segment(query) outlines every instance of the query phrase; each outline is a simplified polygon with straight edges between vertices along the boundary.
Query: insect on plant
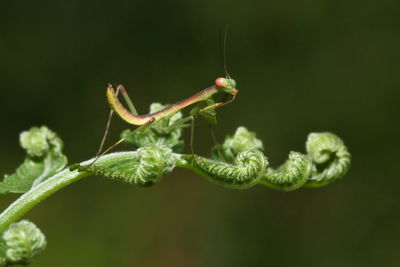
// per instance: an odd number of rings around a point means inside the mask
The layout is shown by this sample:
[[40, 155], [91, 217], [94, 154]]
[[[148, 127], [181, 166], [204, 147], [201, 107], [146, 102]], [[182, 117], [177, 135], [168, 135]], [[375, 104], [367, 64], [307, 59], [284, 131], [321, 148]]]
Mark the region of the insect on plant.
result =
[[[158, 111], [142, 115], [139, 115], [135, 107], [124, 86], [120, 84], [115, 91], [111, 84], [108, 85], [106, 94], [108, 102], [111, 108], [105, 132], [102, 139], [99, 149], [93, 162], [84, 167], [88, 167], [97, 161], [97, 159], [107, 153], [125, 140], [131, 135], [137, 132], [145, 129], [158, 120], [172, 116], [176, 113], [187, 107], [196, 103], [198, 104], [190, 111], [190, 116], [181, 119], [177, 121], [164, 130], [168, 130], [183, 128], [191, 126], [190, 145], [191, 154], [194, 154], [193, 144], [194, 128], [194, 121], [196, 117], [200, 116], [207, 120], [212, 125], [217, 124], [216, 115], [216, 109], [232, 102], [238, 92], [236, 88], [236, 81], [231, 78], [227, 70], [226, 61], [226, 38], [228, 30], [228, 24], [224, 30], [223, 41], [223, 58], [225, 78], [221, 77], [215, 79], [214, 84], [185, 99], [168, 106]], [[139, 126], [129, 134], [112, 145], [102, 152], [103, 147], [107, 136], [111, 121], [114, 111], [121, 118], [129, 124]], [[118, 98], [119, 93], [122, 95], [128, 107], [127, 110]], [[215, 142], [215, 137], [212, 131], [212, 136]], [[186, 123], [190, 121], [190, 126]]]
[[[107, 87], [107, 97], [111, 110], [106, 129], [103, 139], [96, 157], [90, 165], [94, 163], [99, 157], [105, 154], [119, 144], [124, 141], [127, 137], [121, 139], [101, 153], [102, 148], [109, 129], [111, 119], [113, 112], [117, 113], [123, 120], [130, 124], [140, 126], [130, 133], [131, 134], [149, 127], [153, 123], [164, 118], [171, 116], [183, 109], [193, 104], [198, 103], [191, 111], [189, 116], [179, 120], [169, 127], [174, 128], [188, 127], [187, 122], [191, 120], [192, 130], [190, 144], [193, 154], [193, 120], [198, 116], [202, 117], [212, 124], [216, 124], [216, 115], [215, 110], [233, 101], [238, 92], [235, 81], [229, 77], [225, 78], [220, 77], [215, 80], [214, 85], [200, 91], [192, 96], [168, 106], [156, 112], [143, 115], [139, 115], [123, 85], [119, 85], [115, 91], [111, 84]], [[120, 92], [127, 103], [129, 110], [125, 108], [118, 98]], [[233, 96], [229, 99], [227, 98]]]
[[[21, 132], [20, 144], [26, 151], [26, 158], [13, 174], [7, 175], [0, 182], [0, 194], [11, 193], [23, 193], [20, 197], [0, 214], [0, 267], [4, 267], [17, 264], [27, 264], [47, 246], [45, 236], [35, 224], [25, 220], [17, 222], [25, 213], [49, 196], [68, 185], [90, 175], [95, 175], [137, 186], [152, 186], [176, 168], [184, 168], [196, 173], [211, 182], [228, 188], [245, 189], [258, 185], [266, 186], [277, 190], [290, 191], [306, 187], [320, 187], [325, 186], [344, 176], [350, 167], [351, 156], [343, 141], [337, 136], [329, 132], [310, 133], [306, 142], [306, 154], [294, 151], [290, 152], [287, 160], [277, 168], [271, 167], [265, 154], [263, 143], [255, 134], [240, 125], [232, 137], [228, 135], [223, 143], [218, 144], [212, 134], [215, 144], [212, 148], [210, 158], [199, 156], [194, 153], [193, 144], [194, 120], [198, 117], [203, 117], [211, 124], [216, 124], [216, 109], [233, 101], [238, 92], [235, 81], [228, 74], [225, 62], [225, 39], [224, 42], [224, 61], [225, 77], [217, 78], [211, 86], [187, 98], [167, 106], [157, 103], [153, 103], [148, 114], [139, 115], [123, 85], [118, 85], [115, 90], [110, 83], [106, 89], [107, 100], [111, 107], [105, 131], [98, 151], [95, 158], [68, 166], [67, 157], [62, 153], [63, 142], [57, 134], [46, 127], [33, 127], [28, 131]], [[113, 113], [117, 113], [127, 123], [138, 126], [134, 131], [127, 130], [120, 134], [123, 138], [102, 152], [103, 147], [109, 130]], [[191, 154], [181, 154], [183, 147], [182, 128], [191, 127], [190, 145]], [[123, 141], [136, 147], [136, 150], [105, 154]], [[187, 117], [183, 117], [180, 111], [191, 105], [194, 106]], [[117, 98], [122, 95], [124, 104]]]

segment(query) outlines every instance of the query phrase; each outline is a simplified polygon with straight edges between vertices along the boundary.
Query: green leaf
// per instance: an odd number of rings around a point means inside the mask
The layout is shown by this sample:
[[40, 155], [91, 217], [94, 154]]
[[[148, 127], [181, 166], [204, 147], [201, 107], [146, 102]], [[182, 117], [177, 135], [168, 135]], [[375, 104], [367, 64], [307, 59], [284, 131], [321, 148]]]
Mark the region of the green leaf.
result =
[[21, 146], [26, 150], [27, 155], [24, 161], [16, 170], [13, 174], [5, 175], [3, 180], [0, 184], [0, 194], [11, 193], [23, 193], [45, 180], [54, 174], [62, 170], [67, 164], [67, 158], [61, 152], [63, 145], [62, 140], [53, 132], [43, 125], [41, 128], [35, 127], [20, 134], [20, 140]]
[[[3, 239], [1, 237], [0, 240], [0, 266], [5, 266], [6, 264], [6, 245]], [[0, 233], [1, 236], [3, 234], [1, 233]]]

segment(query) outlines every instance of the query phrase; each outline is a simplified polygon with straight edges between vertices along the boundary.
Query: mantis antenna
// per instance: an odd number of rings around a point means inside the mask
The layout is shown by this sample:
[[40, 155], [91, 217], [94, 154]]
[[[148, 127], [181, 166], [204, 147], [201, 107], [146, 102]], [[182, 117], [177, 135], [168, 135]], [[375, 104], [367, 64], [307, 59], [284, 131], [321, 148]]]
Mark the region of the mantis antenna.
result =
[[[222, 58], [224, 73], [226, 78], [231, 79], [231, 77], [229, 74], [227, 67], [226, 53], [226, 49], [227, 37], [229, 28], [229, 24], [226, 24], [223, 33], [221, 30], [221, 43], [222, 47], [221, 50], [222, 54]], [[225, 162], [225, 159], [222, 153], [221, 152], [219, 145], [218, 147], [218, 143], [214, 130], [212, 123], [209, 126], [210, 133], [218, 154], [221, 159]]]
[[226, 24], [226, 26], [223, 35], [222, 45], [223, 45], [222, 49], [223, 59], [223, 63], [225, 75], [227, 78], [231, 79], [231, 77], [228, 72], [227, 68], [226, 57], [226, 46], [227, 36], [229, 28], [229, 24]]

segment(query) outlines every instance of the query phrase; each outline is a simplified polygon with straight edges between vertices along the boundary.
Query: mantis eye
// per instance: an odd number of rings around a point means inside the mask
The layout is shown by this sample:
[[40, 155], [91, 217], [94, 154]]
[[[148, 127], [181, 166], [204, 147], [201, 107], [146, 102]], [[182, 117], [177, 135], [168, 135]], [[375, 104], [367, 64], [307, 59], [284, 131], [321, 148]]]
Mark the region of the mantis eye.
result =
[[220, 77], [221, 78], [217, 78], [215, 81], [215, 86], [219, 87], [220, 88], [226, 88], [228, 85], [227, 79]]

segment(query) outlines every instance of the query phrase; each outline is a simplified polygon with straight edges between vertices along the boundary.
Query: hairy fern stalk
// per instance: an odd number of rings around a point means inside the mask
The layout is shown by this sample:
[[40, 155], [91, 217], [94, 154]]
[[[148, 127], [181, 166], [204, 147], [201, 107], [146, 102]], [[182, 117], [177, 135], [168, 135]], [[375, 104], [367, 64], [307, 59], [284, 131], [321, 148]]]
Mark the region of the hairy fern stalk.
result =
[[[192, 170], [212, 183], [235, 189], [246, 189], [260, 184], [278, 190], [289, 191], [305, 187], [318, 187], [325, 186], [344, 176], [350, 165], [350, 154], [341, 139], [334, 134], [326, 132], [309, 134], [306, 143], [306, 154], [291, 151], [286, 162], [276, 168], [271, 168], [265, 155], [262, 141], [257, 138], [255, 133], [249, 131], [244, 127], [238, 127], [234, 135], [226, 137], [225, 141], [212, 148], [210, 158], [189, 154], [182, 154], [184, 143], [181, 137], [184, 126], [180, 127], [172, 127], [174, 123], [182, 118], [182, 114], [178, 112], [154, 123], [149, 127], [133, 134], [127, 129], [120, 135], [126, 138], [124, 143], [132, 148], [132, 151], [112, 153], [102, 156], [94, 164], [92, 159], [67, 168], [67, 158], [62, 152], [63, 142], [55, 133], [44, 126], [34, 127], [20, 135], [21, 146], [26, 150], [26, 158], [13, 174], [4, 176], [0, 184], [0, 193], [18, 193], [22, 194], [19, 198], [0, 214], [0, 266], [9, 266], [17, 264], [29, 264], [37, 254], [44, 250], [46, 243], [45, 236], [33, 223], [25, 220], [17, 222], [22, 216], [41, 201], [62, 188], [92, 174], [138, 186], [153, 186], [176, 167]], [[155, 103], [150, 106], [150, 112], [154, 112], [166, 106]]]

